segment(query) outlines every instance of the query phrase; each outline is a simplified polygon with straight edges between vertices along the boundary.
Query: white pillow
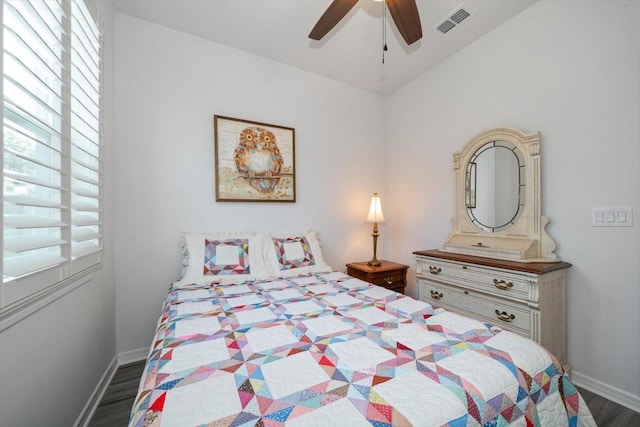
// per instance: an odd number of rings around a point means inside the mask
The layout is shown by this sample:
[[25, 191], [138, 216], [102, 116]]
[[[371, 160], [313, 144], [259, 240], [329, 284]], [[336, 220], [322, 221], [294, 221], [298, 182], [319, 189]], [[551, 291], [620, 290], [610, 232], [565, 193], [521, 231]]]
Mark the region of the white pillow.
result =
[[298, 232], [282, 233], [275, 236], [268, 236], [265, 243], [264, 252], [264, 256], [267, 266], [270, 270], [270, 274], [276, 277], [289, 277], [311, 273], [332, 271], [332, 269], [324, 260], [316, 232], [312, 230]]
[[184, 263], [185, 267], [181, 283], [196, 283], [200, 284], [218, 281], [225, 283], [237, 283], [251, 279], [265, 279], [269, 274], [263, 258], [263, 248], [266, 241], [270, 241], [270, 237], [263, 233], [228, 233], [182, 233], [181, 240], [185, 256]]

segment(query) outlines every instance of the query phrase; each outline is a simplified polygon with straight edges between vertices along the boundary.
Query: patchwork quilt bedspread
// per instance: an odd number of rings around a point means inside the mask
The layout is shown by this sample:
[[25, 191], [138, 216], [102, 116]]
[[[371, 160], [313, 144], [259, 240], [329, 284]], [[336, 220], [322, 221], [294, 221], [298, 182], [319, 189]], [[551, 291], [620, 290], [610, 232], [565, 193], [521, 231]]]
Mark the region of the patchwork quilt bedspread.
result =
[[339, 273], [334, 272], [267, 281], [249, 281], [239, 284], [182, 285], [175, 283], [169, 288], [130, 419], [130, 426], [402, 426], [596, 426], [583, 400], [556, 360], [545, 350], [530, 340], [487, 324], [432, 307], [431, 305]]

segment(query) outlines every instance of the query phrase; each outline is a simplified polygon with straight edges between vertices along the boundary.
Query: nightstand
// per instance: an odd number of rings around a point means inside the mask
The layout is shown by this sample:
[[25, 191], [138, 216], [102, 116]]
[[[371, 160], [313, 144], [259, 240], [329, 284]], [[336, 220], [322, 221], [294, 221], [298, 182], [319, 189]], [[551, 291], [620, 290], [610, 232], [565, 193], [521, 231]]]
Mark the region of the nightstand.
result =
[[406, 277], [409, 266], [388, 261], [380, 260], [381, 266], [370, 266], [365, 262], [356, 262], [347, 264], [347, 274], [354, 277], [386, 288], [403, 294], [407, 283]]

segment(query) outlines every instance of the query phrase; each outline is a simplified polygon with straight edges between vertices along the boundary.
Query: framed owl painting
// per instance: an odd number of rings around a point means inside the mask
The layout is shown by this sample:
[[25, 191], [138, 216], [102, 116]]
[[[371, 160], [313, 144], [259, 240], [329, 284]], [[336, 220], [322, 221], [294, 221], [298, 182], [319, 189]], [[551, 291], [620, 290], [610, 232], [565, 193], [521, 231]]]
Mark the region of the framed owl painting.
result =
[[214, 115], [215, 151], [216, 186], [216, 201], [273, 202], [296, 202], [295, 179], [295, 129], [281, 126]]

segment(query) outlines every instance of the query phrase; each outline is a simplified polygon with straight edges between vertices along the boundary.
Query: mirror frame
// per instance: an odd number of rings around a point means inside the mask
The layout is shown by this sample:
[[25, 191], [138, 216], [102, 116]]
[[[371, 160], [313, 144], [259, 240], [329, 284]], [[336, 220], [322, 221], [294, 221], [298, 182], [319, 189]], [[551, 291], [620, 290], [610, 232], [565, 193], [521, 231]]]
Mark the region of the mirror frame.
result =
[[[453, 160], [456, 179], [456, 212], [452, 220], [453, 228], [440, 251], [523, 262], [556, 262], [561, 260], [554, 254], [556, 245], [546, 232], [545, 227], [551, 220], [541, 215], [540, 154], [540, 132], [528, 134], [516, 129], [508, 128], [493, 128], [476, 135], [458, 152], [454, 153]], [[512, 226], [504, 230], [492, 232], [483, 230], [474, 224], [468, 214], [466, 203], [466, 172], [468, 163], [479, 148], [492, 141], [506, 141], [514, 145], [521, 153], [524, 166], [524, 203], [520, 216]]]
[[[478, 227], [486, 231], [493, 233], [510, 228], [520, 216], [522, 212], [524, 203], [524, 196], [526, 189], [523, 173], [526, 169], [519, 149], [511, 143], [496, 140], [488, 143], [478, 148], [470, 157], [465, 168], [465, 205], [467, 213], [474, 224]], [[486, 224], [480, 219], [482, 211], [477, 211], [478, 207], [477, 204], [478, 196], [477, 191], [478, 175], [477, 171], [480, 157], [497, 149], [507, 149], [512, 156], [507, 159], [511, 160], [515, 160], [515, 174], [517, 177], [516, 200], [515, 213], [503, 221], [492, 225]], [[495, 206], [497, 202], [497, 198], [494, 187], [493, 201], [492, 205]], [[498, 172], [497, 165], [494, 165], [494, 182]], [[508, 212], [514, 212], [513, 209]]]

